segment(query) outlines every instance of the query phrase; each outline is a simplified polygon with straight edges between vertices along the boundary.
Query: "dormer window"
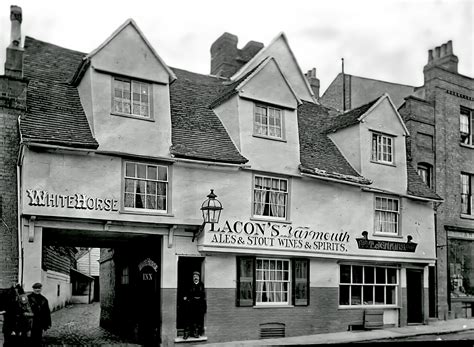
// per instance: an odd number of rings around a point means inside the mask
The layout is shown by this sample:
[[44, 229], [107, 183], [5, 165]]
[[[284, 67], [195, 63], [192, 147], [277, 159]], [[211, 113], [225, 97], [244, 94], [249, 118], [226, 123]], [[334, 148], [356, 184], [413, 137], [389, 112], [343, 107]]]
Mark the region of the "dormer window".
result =
[[283, 135], [282, 116], [283, 111], [280, 109], [259, 104], [260, 105], [255, 105], [254, 118], [254, 135], [278, 139], [283, 139]]
[[117, 114], [150, 119], [151, 117], [150, 96], [151, 86], [147, 83], [128, 79], [115, 77], [113, 80], [113, 113]]
[[394, 137], [385, 134], [377, 133], [372, 133], [372, 154], [371, 159], [375, 162], [389, 164], [394, 164]]

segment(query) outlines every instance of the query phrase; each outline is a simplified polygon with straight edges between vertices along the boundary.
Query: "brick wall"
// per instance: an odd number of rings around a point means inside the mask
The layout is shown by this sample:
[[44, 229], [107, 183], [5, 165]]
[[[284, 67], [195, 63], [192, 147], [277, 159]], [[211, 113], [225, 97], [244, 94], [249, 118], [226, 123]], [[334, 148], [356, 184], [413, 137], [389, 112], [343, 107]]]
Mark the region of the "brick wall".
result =
[[0, 76], [0, 178], [0, 288], [5, 288], [10, 286], [14, 283], [18, 282], [18, 267], [19, 261], [17, 215], [18, 217], [17, 200], [16, 162], [18, 157], [19, 142], [18, 118], [26, 108], [26, 93], [25, 89], [26, 85], [25, 81]]

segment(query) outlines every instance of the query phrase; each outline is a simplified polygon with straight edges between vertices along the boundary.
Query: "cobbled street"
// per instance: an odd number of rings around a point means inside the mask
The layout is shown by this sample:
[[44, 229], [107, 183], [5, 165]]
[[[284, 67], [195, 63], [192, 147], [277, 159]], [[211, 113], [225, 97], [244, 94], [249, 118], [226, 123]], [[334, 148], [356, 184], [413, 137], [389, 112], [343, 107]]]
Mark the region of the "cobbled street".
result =
[[77, 345], [124, 346], [141, 346], [126, 341], [102, 328], [99, 326], [100, 310], [100, 303], [96, 302], [91, 304], [86, 304], [70, 305], [52, 313], [52, 327], [44, 334], [43, 341], [46, 345], [51, 346], [59, 345], [63, 346], [68, 345]]

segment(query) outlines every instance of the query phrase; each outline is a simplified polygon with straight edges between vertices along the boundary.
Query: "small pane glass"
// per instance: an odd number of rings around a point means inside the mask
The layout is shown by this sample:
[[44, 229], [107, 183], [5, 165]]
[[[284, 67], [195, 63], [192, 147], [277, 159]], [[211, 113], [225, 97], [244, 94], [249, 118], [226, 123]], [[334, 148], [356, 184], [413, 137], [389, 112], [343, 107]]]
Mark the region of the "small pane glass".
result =
[[361, 305], [361, 292], [362, 286], [358, 285], [353, 285], [351, 288], [352, 293], [351, 298], [351, 305]]
[[125, 192], [128, 193], [134, 193], [135, 191], [135, 180], [131, 179], [125, 179]]
[[346, 285], [341, 285], [339, 291], [339, 304], [342, 305], [349, 305], [349, 290], [350, 286]]
[[386, 289], [386, 304], [396, 304], [396, 291], [395, 286], [387, 286]]
[[374, 267], [366, 266], [364, 268], [364, 283], [369, 284], [373, 284], [374, 282]]
[[378, 267], [376, 269], [376, 283], [379, 284], [384, 284], [386, 283], [385, 270], [387, 269]]
[[158, 180], [163, 181], [167, 181], [167, 167], [158, 166]]
[[351, 269], [350, 265], [341, 265], [340, 268], [340, 283], [351, 283], [350, 274]]
[[363, 283], [362, 280], [362, 271], [363, 267], [361, 266], [352, 266], [352, 283]]
[[373, 305], [374, 301], [373, 299], [373, 295], [374, 287], [372, 286], [364, 286], [363, 289], [363, 295], [364, 305]]
[[135, 167], [136, 165], [132, 163], [126, 163], [126, 176], [129, 177], [136, 177], [135, 174]]
[[384, 296], [385, 286], [375, 286], [375, 304], [378, 305], [383, 305], [384, 303]]
[[137, 177], [140, 178], [146, 178], [146, 165], [138, 164], [137, 165]]
[[126, 193], [125, 195], [124, 206], [127, 207], [135, 207], [134, 204], [135, 196], [134, 194], [130, 194]]
[[147, 179], [152, 180], [156, 180], [157, 178], [157, 167], [153, 166], [148, 166], [147, 169]]
[[392, 284], [396, 284], [397, 282], [397, 269], [393, 268], [387, 268], [387, 283]]

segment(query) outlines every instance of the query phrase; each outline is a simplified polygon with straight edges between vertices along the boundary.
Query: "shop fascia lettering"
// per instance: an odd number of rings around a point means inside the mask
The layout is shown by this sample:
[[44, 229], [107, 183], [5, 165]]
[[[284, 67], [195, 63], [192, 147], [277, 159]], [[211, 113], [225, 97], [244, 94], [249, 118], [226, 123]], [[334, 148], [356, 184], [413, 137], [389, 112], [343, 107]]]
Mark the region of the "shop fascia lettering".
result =
[[91, 197], [85, 194], [77, 193], [73, 195], [66, 195], [51, 193], [47, 191], [27, 189], [26, 191], [30, 206], [36, 206], [60, 208], [80, 209], [87, 210], [94, 210], [117, 211], [119, 210], [118, 200], [109, 198], [102, 199], [104, 198]]
[[302, 250], [347, 252], [350, 235], [346, 232], [331, 232], [315, 231], [308, 227], [294, 227], [291, 225], [271, 222], [233, 221], [226, 221], [223, 226], [209, 232], [210, 240], [211, 244], [245, 247], [257, 247], [287, 249], [298, 249]]

